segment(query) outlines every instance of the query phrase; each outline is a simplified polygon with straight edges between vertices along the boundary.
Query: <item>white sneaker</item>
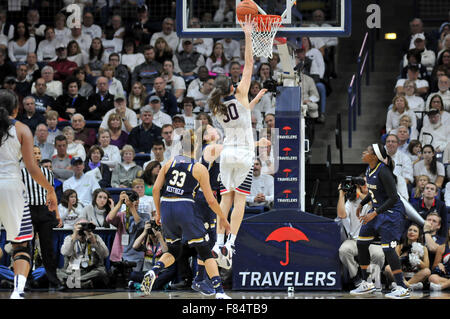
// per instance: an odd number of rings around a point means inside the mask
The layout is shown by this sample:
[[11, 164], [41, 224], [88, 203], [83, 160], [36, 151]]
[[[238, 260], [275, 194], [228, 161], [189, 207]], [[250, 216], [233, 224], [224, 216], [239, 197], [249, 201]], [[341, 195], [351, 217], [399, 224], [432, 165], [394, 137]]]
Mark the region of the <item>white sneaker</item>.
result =
[[24, 299], [24, 295], [23, 291], [22, 293], [20, 293], [17, 291], [13, 291], [10, 297], [10, 299]]
[[152, 287], [157, 277], [153, 270], [149, 270], [144, 276], [143, 280], [141, 284], [141, 290], [147, 295], [149, 295], [151, 293]]
[[409, 288], [412, 290], [418, 291], [416, 290], [422, 290], [423, 288], [423, 283], [421, 282], [417, 282], [419, 283], [411, 284]]
[[396, 299], [401, 299], [410, 298], [410, 290], [401, 286], [398, 286], [395, 288], [389, 293], [385, 295], [387, 298]]
[[215, 297], [217, 298], [215, 299], [232, 299], [231, 297], [224, 293], [216, 293]]
[[232, 255], [235, 254], [235, 250], [234, 245], [232, 245], [227, 242], [221, 249], [221, 252], [223, 256], [223, 263], [221, 267], [225, 269], [230, 269], [232, 265]]
[[375, 285], [372, 282], [362, 281], [360, 285], [356, 288], [350, 291], [350, 294], [355, 295], [368, 294], [374, 292], [376, 289]]
[[435, 291], [440, 291], [442, 290], [442, 286], [439, 284], [438, 284], [431, 282], [430, 285], [430, 290]]

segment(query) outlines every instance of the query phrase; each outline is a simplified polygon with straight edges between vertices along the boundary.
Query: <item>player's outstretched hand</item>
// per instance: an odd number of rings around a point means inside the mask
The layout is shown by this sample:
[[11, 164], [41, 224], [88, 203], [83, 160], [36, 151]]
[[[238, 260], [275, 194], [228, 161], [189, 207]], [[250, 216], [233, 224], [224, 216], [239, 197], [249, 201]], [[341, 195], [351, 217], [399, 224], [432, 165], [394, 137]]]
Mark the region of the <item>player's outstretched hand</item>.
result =
[[251, 15], [246, 15], [245, 18], [245, 20], [243, 21], [238, 20], [240, 25], [243, 30], [245, 34], [251, 34], [255, 24], [254, 17], [253, 19]]

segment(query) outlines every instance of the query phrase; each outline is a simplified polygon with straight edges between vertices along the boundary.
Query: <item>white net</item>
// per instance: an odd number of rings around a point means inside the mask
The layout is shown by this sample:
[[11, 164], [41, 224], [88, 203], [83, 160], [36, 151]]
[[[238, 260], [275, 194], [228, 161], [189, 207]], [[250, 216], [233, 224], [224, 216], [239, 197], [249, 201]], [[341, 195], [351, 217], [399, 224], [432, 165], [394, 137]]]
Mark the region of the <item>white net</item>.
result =
[[276, 34], [282, 22], [282, 18], [280, 16], [272, 15], [258, 15], [256, 18], [256, 25], [253, 29], [252, 34], [252, 40], [253, 54], [258, 57], [272, 58], [273, 42]]

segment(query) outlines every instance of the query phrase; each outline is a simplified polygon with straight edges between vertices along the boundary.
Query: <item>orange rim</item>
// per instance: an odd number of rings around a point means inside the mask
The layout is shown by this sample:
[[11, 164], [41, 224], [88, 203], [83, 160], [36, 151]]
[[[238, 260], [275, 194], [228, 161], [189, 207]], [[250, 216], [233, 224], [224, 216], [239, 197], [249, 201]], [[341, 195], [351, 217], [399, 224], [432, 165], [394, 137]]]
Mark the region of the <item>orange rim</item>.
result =
[[281, 16], [277, 15], [256, 15], [255, 18], [256, 25], [257, 27], [257, 31], [271, 31], [272, 24], [276, 23], [280, 25], [282, 20]]

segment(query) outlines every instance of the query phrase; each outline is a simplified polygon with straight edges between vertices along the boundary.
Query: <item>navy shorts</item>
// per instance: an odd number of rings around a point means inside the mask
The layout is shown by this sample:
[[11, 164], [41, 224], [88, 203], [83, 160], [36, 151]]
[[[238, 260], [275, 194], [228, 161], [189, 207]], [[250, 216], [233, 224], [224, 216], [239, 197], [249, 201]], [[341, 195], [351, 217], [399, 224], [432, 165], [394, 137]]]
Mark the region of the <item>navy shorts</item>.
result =
[[208, 241], [207, 233], [202, 220], [199, 216], [194, 213], [195, 209], [195, 200], [179, 198], [173, 199], [163, 197], [161, 200], [161, 218], [163, 234], [168, 245], [174, 244], [180, 241], [182, 244], [186, 243], [190, 246], [196, 246], [205, 245]]
[[216, 242], [217, 236], [216, 230], [217, 216], [211, 209], [208, 204], [204, 196], [203, 192], [199, 191], [196, 195], [195, 200], [195, 213], [200, 217], [203, 222], [209, 236], [209, 242], [212, 248]]

